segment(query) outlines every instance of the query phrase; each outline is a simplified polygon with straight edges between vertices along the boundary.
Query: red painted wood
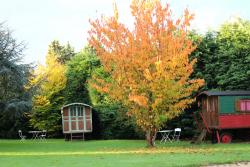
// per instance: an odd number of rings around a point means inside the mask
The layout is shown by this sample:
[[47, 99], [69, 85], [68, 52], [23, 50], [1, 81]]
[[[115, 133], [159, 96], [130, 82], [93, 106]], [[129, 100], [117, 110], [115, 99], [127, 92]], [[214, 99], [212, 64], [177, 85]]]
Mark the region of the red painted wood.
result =
[[79, 121], [78, 124], [79, 130], [84, 130], [84, 126], [83, 121]]
[[77, 130], [76, 127], [76, 121], [72, 121], [71, 124], [71, 130]]
[[250, 128], [250, 114], [229, 114], [231, 115], [227, 114], [229, 115], [220, 115], [219, 118], [219, 128], [222, 129], [226, 129], [243, 128]]
[[86, 117], [89, 116], [90, 116], [90, 108], [86, 107], [85, 109], [85, 113]]
[[69, 116], [68, 112], [68, 110], [69, 112], [68, 107], [64, 107], [66, 108], [63, 108], [63, 115], [64, 117], [67, 116], [65, 117]]
[[88, 130], [92, 131], [92, 129], [91, 120], [86, 120], [86, 130]]
[[69, 131], [69, 123], [65, 121], [64, 122], [64, 131]]

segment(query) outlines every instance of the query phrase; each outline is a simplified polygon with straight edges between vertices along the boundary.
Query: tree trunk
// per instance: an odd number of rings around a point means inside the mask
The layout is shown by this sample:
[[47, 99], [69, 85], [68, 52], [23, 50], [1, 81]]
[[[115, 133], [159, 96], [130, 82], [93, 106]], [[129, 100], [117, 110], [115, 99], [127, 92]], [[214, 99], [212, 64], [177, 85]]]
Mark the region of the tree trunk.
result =
[[156, 132], [157, 131], [155, 131], [151, 129], [146, 131], [146, 136], [147, 146], [150, 147], [154, 147], [155, 146]]

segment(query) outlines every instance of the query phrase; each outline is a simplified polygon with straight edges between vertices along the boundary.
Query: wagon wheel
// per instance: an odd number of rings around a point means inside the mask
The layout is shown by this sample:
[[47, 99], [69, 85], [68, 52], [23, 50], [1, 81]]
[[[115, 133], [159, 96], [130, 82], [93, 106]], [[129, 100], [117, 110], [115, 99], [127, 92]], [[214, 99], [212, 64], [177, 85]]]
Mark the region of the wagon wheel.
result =
[[229, 133], [222, 133], [221, 136], [221, 142], [224, 143], [231, 143], [232, 139], [232, 135]]

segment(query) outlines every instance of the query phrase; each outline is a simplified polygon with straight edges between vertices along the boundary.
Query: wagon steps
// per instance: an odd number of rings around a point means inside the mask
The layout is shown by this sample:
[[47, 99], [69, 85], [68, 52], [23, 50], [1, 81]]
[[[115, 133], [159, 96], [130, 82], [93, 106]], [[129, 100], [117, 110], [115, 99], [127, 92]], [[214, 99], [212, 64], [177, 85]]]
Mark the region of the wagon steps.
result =
[[191, 142], [193, 144], [200, 144], [205, 138], [207, 133], [207, 129], [202, 129], [202, 130], [199, 135], [194, 136], [194, 137]]

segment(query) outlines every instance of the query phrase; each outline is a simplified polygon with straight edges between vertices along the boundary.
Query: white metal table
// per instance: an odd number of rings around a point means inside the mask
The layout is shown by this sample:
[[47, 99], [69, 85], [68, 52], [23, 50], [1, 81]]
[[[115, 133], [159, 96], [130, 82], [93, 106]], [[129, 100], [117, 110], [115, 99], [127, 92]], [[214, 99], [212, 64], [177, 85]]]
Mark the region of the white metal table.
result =
[[36, 140], [34, 139], [39, 139], [39, 134], [43, 132], [41, 131], [30, 131], [28, 132], [32, 134], [32, 138], [30, 139]]
[[161, 144], [163, 141], [164, 143], [168, 141], [171, 142], [173, 141], [170, 139], [170, 135], [172, 131], [173, 133], [173, 130], [162, 130], [157, 132], [160, 133], [162, 137], [161, 142], [160, 140]]

